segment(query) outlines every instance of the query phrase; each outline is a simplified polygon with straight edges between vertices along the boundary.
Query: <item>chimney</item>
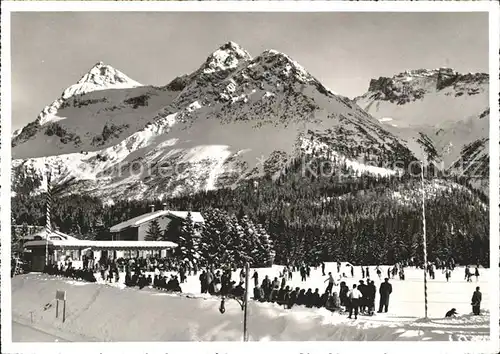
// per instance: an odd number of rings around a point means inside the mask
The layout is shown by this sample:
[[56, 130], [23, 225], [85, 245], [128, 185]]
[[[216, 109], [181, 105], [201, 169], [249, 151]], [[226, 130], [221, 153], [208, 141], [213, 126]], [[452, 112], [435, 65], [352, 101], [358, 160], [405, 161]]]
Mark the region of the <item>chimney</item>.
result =
[[153, 204], [150, 205], [151, 209], [151, 212], [154, 212], [155, 210], [155, 205]]

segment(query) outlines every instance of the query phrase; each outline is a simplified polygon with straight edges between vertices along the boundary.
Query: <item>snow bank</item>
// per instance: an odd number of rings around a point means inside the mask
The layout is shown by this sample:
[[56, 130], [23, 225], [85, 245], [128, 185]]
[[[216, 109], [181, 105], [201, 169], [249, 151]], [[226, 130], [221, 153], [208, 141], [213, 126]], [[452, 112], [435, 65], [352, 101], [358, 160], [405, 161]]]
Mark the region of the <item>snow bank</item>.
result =
[[[51, 277], [40, 274], [30, 274], [16, 277], [12, 280], [12, 312], [14, 321], [49, 332], [68, 340], [77, 337], [85, 341], [239, 341], [242, 337], [242, 311], [235, 301], [226, 301], [226, 313], [222, 315], [218, 312], [219, 300], [208, 295], [192, 298], [159, 292], [146, 288], [142, 290], [116, 287], [103, 284], [80, 283], [70, 280]], [[377, 340], [489, 340], [489, 314], [471, 317], [469, 301], [476, 284], [462, 281], [462, 269], [455, 270], [451, 283], [446, 283], [439, 272], [436, 279], [429, 282], [429, 320], [423, 320], [422, 283], [419, 279], [420, 271], [407, 269], [407, 281], [391, 280], [394, 289], [389, 313], [368, 317], [360, 316], [357, 321], [347, 319], [345, 315], [333, 314], [324, 309], [309, 309], [297, 306], [290, 310], [268, 303], [250, 303], [248, 324], [250, 340], [257, 341]], [[55, 319], [55, 290], [67, 290], [67, 319], [65, 323]], [[299, 275], [295, 274], [289, 285], [324, 289], [323, 278], [319, 269], [314, 271], [308, 284], [301, 284]], [[196, 277], [192, 276], [183, 287], [184, 291], [199, 292]], [[443, 319], [444, 314], [450, 307], [456, 307], [461, 316], [451, 319]], [[267, 273], [273, 277], [277, 274], [277, 268], [259, 269], [260, 279]], [[483, 308], [487, 308], [489, 296], [486, 291], [485, 281], [477, 284], [483, 287]], [[24, 341], [27, 337], [14, 333], [13, 337]], [[14, 326], [13, 331], [21, 331], [24, 327]], [[358, 279], [347, 278], [348, 285]], [[333, 266], [327, 265], [327, 271], [333, 271]], [[482, 270], [482, 276], [486, 278], [487, 270]], [[357, 268], [355, 275], [361, 271]]]

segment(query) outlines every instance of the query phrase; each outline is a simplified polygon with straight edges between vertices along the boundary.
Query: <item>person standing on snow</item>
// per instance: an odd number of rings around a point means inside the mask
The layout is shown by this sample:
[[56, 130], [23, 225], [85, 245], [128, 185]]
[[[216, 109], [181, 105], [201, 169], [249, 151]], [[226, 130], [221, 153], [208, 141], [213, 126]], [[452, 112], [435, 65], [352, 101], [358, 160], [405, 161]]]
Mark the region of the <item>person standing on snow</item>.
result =
[[480, 274], [479, 275], [479, 271], [478, 266], [476, 266], [475, 271], [476, 282], [478, 282], [478, 278]]
[[363, 314], [365, 313], [368, 305], [367, 296], [367, 290], [366, 285], [365, 285], [363, 280], [361, 280], [360, 279], [359, 284], [357, 287], [358, 291], [361, 293], [361, 297], [358, 301], [359, 311]]
[[381, 313], [384, 309], [384, 312], [388, 312], [389, 299], [390, 295], [392, 292], [392, 285], [388, 282], [390, 278], [385, 278], [385, 282], [380, 285], [379, 294], [380, 292], [380, 300], [379, 309], [378, 313]]
[[262, 284], [261, 288], [263, 289], [265, 296], [266, 301], [270, 301], [270, 297], [272, 288], [272, 284], [271, 281], [267, 275], [266, 275], [262, 283]]
[[254, 286], [257, 287], [259, 283], [258, 274], [256, 270], [255, 270], [253, 275], [252, 278], [253, 280], [254, 278]]
[[373, 315], [373, 314], [375, 310], [375, 305], [376, 287], [374, 282], [372, 279], [367, 286], [368, 292], [367, 290], [368, 296], [368, 313], [370, 316]]
[[480, 315], [480, 307], [482, 299], [482, 294], [480, 291], [480, 287], [476, 287], [476, 291], [474, 292], [472, 297], [471, 302], [473, 313], [475, 315]]
[[359, 302], [362, 295], [360, 291], [356, 288], [358, 287], [354, 283], [353, 288], [349, 294], [350, 303], [349, 312], [349, 317], [347, 318], [351, 319], [353, 311], [355, 315], [355, 319], [357, 319], [359, 308]]
[[286, 277], [284, 276], [281, 280], [281, 288], [284, 288], [286, 284]]
[[208, 285], [206, 281], [206, 275], [205, 270], [203, 270], [199, 277], [200, 285], [200, 291], [202, 294], [207, 292], [206, 291], [208, 290]]

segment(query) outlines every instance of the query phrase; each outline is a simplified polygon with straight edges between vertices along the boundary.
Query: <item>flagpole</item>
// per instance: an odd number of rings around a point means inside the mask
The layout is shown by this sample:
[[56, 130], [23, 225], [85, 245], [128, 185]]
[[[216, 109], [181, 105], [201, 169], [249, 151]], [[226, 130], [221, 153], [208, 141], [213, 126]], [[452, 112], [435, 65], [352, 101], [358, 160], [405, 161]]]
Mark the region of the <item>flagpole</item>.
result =
[[425, 310], [425, 318], [428, 318], [427, 312], [428, 314], [428, 308], [427, 285], [427, 259], [426, 236], [426, 229], [425, 206], [425, 195], [424, 172], [424, 163], [422, 160], [421, 171], [422, 194], [422, 211], [423, 233], [423, 242], [424, 264], [424, 288]]
[[47, 187], [46, 210], [46, 232], [45, 255], [45, 265], [48, 265], [49, 261], [49, 252], [48, 247], [49, 237], [52, 232], [51, 225], [51, 197], [52, 199], [51, 192], [51, 172], [50, 168], [48, 164], [46, 164], [47, 183]]

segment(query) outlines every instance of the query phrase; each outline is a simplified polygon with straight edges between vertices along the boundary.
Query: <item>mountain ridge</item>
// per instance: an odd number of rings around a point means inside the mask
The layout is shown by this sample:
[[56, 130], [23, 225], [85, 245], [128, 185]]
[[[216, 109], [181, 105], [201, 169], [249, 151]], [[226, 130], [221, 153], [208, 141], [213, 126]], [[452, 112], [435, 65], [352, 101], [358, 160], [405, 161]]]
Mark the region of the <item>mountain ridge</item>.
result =
[[[69, 106], [59, 105], [57, 113], [69, 115], [64, 119], [55, 119], [50, 126], [45, 125], [24, 141], [15, 136], [13, 140], [13, 155], [18, 157], [12, 165], [32, 165], [40, 174], [47, 161], [63, 172], [55, 178], [60, 183], [68, 185], [68, 191], [110, 197], [128, 195], [138, 199], [150, 194], [187, 193], [236, 185], [249, 178], [261, 177], [266, 173], [276, 173], [297, 155], [322, 153], [337, 163], [347, 164], [354, 174], [362, 172], [389, 175], [400, 173], [394, 169], [394, 162], [398, 159], [409, 161], [417, 159], [412, 151], [374, 117], [361, 108], [356, 101], [334, 93], [286, 54], [270, 49], [254, 57], [234, 42], [227, 42], [211, 53], [196, 71], [176, 77], [163, 87], [137, 86], [138, 82], [122, 79], [132, 88], [93, 90], [72, 96], [64, 101]], [[181, 164], [187, 167], [183, 170], [160, 176], [157, 168], [172, 168]], [[134, 164], [143, 164], [157, 170], [138, 174], [132, 173]], [[78, 81], [105, 82], [91, 75]], [[88, 125], [82, 128], [83, 121]], [[372, 161], [374, 166], [365, 162]]]

